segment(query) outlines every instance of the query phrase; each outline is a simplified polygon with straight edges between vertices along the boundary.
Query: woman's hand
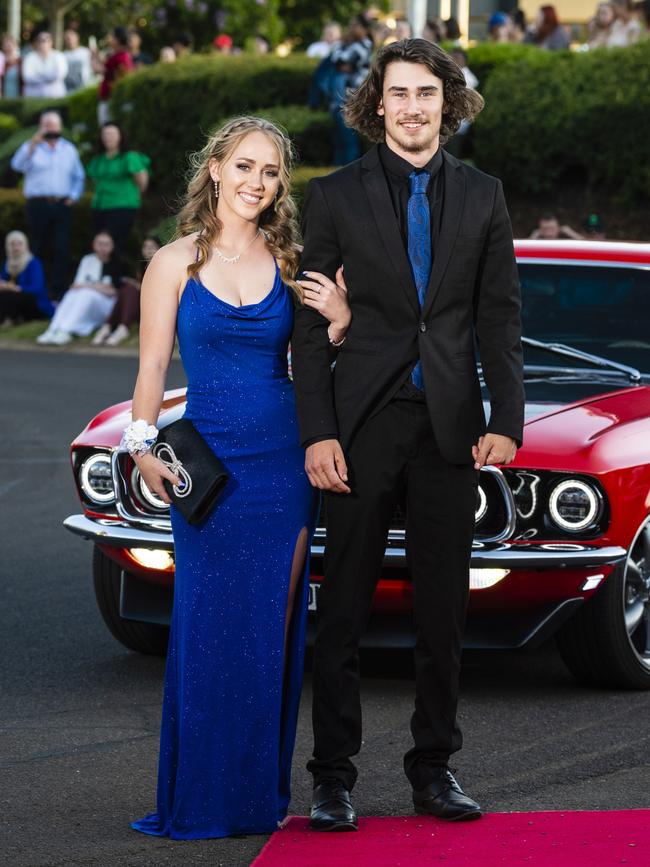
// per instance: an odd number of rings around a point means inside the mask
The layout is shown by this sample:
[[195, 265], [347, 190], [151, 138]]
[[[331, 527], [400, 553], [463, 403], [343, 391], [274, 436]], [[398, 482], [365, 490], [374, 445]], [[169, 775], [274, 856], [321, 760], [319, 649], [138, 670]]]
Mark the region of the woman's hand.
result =
[[344, 277], [344, 270], [342, 265], [336, 272], [335, 283], [319, 272], [307, 271], [303, 272], [306, 278], [296, 281], [304, 288], [304, 305], [316, 310], [331, 323], [328, 332], [330, 339], [334, 342], [339, 342], [345, 337], [352, 318], [347, 296], [348, 292]]
[[148, 488], [163, 500], [165, 503], [170, 504], [171, 502], [163, 483], [164, 478], [174, 485], [182, 484], [182, 480], [177, 477], [162, 461], [155, 457], [149, 452], [142, 455], [134, 455], [133, 458]]

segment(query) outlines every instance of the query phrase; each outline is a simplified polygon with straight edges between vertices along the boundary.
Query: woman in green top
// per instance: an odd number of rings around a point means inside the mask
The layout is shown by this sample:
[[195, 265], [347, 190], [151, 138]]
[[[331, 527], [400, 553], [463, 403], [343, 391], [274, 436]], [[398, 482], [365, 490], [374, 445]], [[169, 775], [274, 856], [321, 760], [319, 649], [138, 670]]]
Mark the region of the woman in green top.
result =
[[138, 211], [141, 206], [141, 194], [146, 190], [149, 179], [150, 160], [147, 156], [126, 148], [123, 135], [118, 125], [111, 121], [102, 125], [100, 132], [103, 153], [93, 158], [87, 168], [87, 175], [94, 181], [95, 193], [92, 201], [93, 233], [104, 231], [111, 235], [114, 241], [116, 255], [120, 256], [124, 249]]

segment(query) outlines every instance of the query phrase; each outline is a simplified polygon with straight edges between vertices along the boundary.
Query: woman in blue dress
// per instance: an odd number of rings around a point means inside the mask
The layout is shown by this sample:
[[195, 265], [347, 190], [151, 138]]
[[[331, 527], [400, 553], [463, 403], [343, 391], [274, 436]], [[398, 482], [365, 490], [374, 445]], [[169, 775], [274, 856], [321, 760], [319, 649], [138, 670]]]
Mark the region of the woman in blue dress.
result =
[[331, 322], [329, 336], [333, 343], [343, 339], [350, 319], [344, 288], [316, 274], [321, 291], [304, 290], [296, 280], [300, 252], [294, 205], [289, 195], [291, 148], [287, 137], [273, 125], [259, 118], [241, 118], [224, 125], [195, 158], [194, 173], [179, 220], [179, 238], [155, 253], [142, 284], [140, 364], [133, 402], [133, 420], [124, 437], [148, 486], [169, 503], [162, 479], [179, 482], [170, 470], [150, 453], [176, 333], [188, 382], [186, 415], [229, 470], [230, 480], [215, 509], [199, 527], [190, 525], [171, 507], [176, 563], [174, 604], [165, 676], [156, 811], [131, 824], [146, 834], [186, 839], [273, 832], [286, 815], [290, 797], [290, 773], [302, 676], [307, 594], [307, 551], [315, 516], [315, 496], [305, 474], [287, 362], [287, 346], [292, 329], [294, 301], [316, 307]]

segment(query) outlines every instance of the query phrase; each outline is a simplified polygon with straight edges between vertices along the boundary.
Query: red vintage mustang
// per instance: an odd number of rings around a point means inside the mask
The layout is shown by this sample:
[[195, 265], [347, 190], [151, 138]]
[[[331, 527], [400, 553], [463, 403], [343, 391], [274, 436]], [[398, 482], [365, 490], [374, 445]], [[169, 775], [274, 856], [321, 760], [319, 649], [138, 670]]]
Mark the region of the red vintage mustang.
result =
[[[650, 260], [650, 245], [614, 243], [520, 241], [515, 244], [522, 287], [527, 413], [524, 443], [510, 467], [482, 469], [470, 576], [471, 590], [466, 646], [474, 648], [518, 648], [535, 646], [554, 634], [562, 657], [573, 674], [583, 682], [625, 688], [650, 688]], [[101, 411], [71, 445], [72, 468], [84, 512], [66, 519], [67, 529], [94, 542], [94, 586], [100, 610], [111, 633], [128, 648], [147, 653], [164, 653], [173, 597], [174, 548], [167, 507], [146, 488], [130, 456], [119, 449], [120, 434], [130, 419], [130, 401]], [[383, 572], [377, 588], [366, 644], [397, 646], [412, 642], [412, 588], [406, 563], [404, 517], [398, 509], [388, 537]], [[317, 609], [327, 517], [323, 514], [312, 545], [310, 610]], [[160, 420], [162, 426], [178, 418], [184, 410], [184, 390], [166, 393]]]

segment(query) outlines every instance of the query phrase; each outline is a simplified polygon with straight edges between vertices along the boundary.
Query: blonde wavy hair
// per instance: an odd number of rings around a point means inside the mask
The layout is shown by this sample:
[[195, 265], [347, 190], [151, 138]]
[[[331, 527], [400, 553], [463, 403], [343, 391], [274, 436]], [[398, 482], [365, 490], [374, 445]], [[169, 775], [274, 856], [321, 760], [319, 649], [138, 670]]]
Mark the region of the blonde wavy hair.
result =
[[228, 159], [242, 139], [252, 132], [259, 131], [268, 136], [276, 146], [279, 154], [279, 185], [276, 200], [260, 214], [259, 227], [264, 231], [267, 247], [279, 262], [282, 280], [302, 299], [302, 288], [295, 280], [299, 266], [301, 248], [297, 220], [297, 208], [290, 194], [291, 172], [294, 157], [293, 150], [288, 134], [278, 126], [260, 117], [242, 116], [229, 121], [211, 135], [203, 148], [190, 156], [189, 182], [177, 220], [176, 238], [197, 232], [198, 259], [188, 266], [188, 275], [195, 278], [210, 258], [212, 249], [222, 230], [222, 224], [217, 215], [217, 201], [209, 168], [210, 161], [215, 160], [221, 163]]

